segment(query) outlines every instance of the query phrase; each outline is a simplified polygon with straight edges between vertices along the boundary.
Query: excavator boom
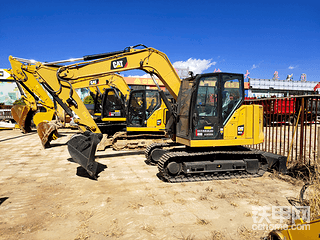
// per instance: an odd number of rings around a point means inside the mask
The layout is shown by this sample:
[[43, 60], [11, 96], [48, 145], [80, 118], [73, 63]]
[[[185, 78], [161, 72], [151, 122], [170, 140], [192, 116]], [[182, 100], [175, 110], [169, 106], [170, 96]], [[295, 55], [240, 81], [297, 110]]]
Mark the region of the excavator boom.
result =
[[87, 61], [63, 67], [58, 71], [58, 75], [65, 80], [74, 80], [87, 77], [97, 77], [103, 74], [120, 72], [124, 71], [140, 69], [150, 74], [158, 77], [168, 90], [175, 100], [177, 99], [180, 86], [180, 79], [167, 56], [163, 53], [153, 48], [135, 49], [137, 48], [128, 48], [127, 50], [111, 53], [92, 55], [86, 56], [82, 58]]
[[[40, 138], [41, 142], [44, 147], [48, 147], [50, 145], [50, 141], [56, 139], [58, 136], [57, 128], [62, 124], [64, 124], [65, 119], [65, 115], [63, 110], [59, 106], [55, 108], [55, 104], [51, 99], [32, 73], [27, 72], [23, 70], [24, 64], [10, 57], [9, 60], [11, 64], [11, 74], [15, 80], [21, 92], [22, 97], [26, 105], [16, 105], [12, 107], [11, 111], [14, 118], [23, 132], [26, 133], [31, 131], [31, 123], [32, 119], [37, 128], [38, 134]], [[45, 109], [45, 112], [38, 109], [38, 103]], [[51, 121], [58, 117], [58, 125], [56, 121]], [[43, 124], [44, 121], [47, 124]]]

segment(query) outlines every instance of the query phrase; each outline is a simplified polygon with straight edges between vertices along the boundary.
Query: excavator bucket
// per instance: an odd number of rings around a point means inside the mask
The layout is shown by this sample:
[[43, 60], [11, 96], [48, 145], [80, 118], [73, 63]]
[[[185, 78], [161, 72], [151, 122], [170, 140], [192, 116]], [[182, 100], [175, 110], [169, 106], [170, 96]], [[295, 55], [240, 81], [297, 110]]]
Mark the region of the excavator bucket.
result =
[[89, 131], [87, 131], [82, 134], [77, 134], [72, 137], [68, 142], [67, 144], [69, 153], [74, 161], [81, 165], [88, 173], [92, 178], [97, 179], [97, 169], [98, 165], [95, 161], [95, 154], [97, 147], [103, 136], [103, 134], [99, 133], [93, 133]]
[[25, 105], [14, 105], [11, 109], [11, 113], [15, 121], [16, 121], [23, 133], [27, 133], [31, 132], [31, 125], [32, 117], [34, 113], [29, 106]]
[[57, 127], [58, 129], [59, 125], [58, 125], [52, 121], [50, 122], [42, 122], [38, 124], [37, 129], [38, 135], [44, 148], [50, 147], [50, 143], [52, 140], [56, 140], [58, 137]]

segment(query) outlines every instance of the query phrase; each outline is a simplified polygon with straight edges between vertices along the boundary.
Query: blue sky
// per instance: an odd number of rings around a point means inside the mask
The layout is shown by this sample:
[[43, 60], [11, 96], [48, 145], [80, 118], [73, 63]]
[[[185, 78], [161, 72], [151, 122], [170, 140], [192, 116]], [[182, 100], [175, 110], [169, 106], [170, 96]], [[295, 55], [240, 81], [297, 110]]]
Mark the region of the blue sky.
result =
[[[293, 80], [299, 80], [301, 73], [307, 73], [307, 81], [320, 81], [320, 1], [227, 1], [186, 1], [98, 1], [94, 0], [88, 1], [1, 1], [0, 30], [0, 68], [11, 68], [8, 59], [9, 55], [41, 61], [52, 61], [78, 57], [86, 55], [121, 50], [126, 47], [141, 43], [166, 53], [172, 63], [180, 61], [201, 60], [206, 63], [208, 68], [202, 68], [202, 72], [211, 72], [217, 69], [227, 72], [245, 73], [248, 69], [252, 78], [272, 78], [275, 71], [279, 71], [279, 79], [285, 79], [288, 74], [293, 74]], [[134, 76], [140, 73], [134, 71]], [[126, 77], [132, 73], [125, 73]]]

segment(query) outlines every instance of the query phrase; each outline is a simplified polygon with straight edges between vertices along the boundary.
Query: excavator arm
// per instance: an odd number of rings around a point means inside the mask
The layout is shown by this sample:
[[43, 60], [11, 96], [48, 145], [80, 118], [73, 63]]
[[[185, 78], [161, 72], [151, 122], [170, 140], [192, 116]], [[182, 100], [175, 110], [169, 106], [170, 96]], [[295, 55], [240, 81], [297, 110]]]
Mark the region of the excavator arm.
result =
[[177, 99], [181, 82], [181, 81], [167, 56], [163, 53], [153, 48], [138, 49], [131, 47], [123, 51], [112, 53], [101, 54], [85, 56], [81, 59], [86, 61], [79, 63], [62, 67], [57, 71], [60, 78], [71, 81], [81, 78], [92, 77], [98, 77], [103, 74], [120, 72], [124, 71], [140, 69], [150, 74], [158, 77], [168, 90], [175, 100]]
[[[131, 70], [135, 70], [139, 69], [150, 74], [155, 84], [158, 88], [159, 92], [169, 111], [170, 116], [172, 116], [165, 127], [171, 131], [174, 127], [175, 117], [176, 117], [171, 105], [165, 96], [164, 92], [160, 90], [159, 83], [155, 76], [162, 82], [175, 100], [177, 100], [181, 82], [181, 80], [176, 72], [167, 56], [164, 53], [153, 48], [149, 48], [142, 46], [146, 48], [141, 49], [135, 48], [142, 45], [138, 45], [136, 46], [127, 48], [122, 51], [112, 52], [103, 54], [89, 55], [76, 59], [77, 61], [84, 60], [83, 62], [65, 66], [60, 68], [57, 72], [58, 77], [67, 81], [90, 77], [98, 77], [104, 74], [109, 73], [121, 72]], [[176, 135], [170, 133], [171, 137], [174, 139]], [[51, 62], [46, 64], [52, 64]]]
[[101, 141], [102, 137], [100, 130], [96, 124], [83, 103], [80, 98], [74, 90], [71, 83], [62, 79], [57, 76], [57, 66], [55, 65], [46, 66], [39, 62], [35, 63], [29, 60], [14, 58], [10, 56], [9, 58], [10, 62], [20, 62], [22, 70], [26, 73], [33, 75], [44, 88], [46, 90], [50, 93], [52, 97], [64, 110], [69, 116], [73, 117], [73, 112], [79, 116], [79, 119], [75, 119], [76, 122], [81, 130], [86, 134], [74, 135], [70, 141], [77, 141], [78, 143], [76, 149], [72, 149], [72, 146], [69, 147], [69, 152], [74, 152], [73, 159], [83, 166], [92, 177], [95, 177], [95, 173], [97, 169], [97, 163], [91, 160], [94, 156], [96, 150], [97, 144]]
[[[37, 127], [38, 134], [40, 138], [41, 142], [44, 147], [48, 147], [50, 145], [50, 141], [58, 138], [57, 128], [65, 123], [65, 111], [58, 105], [56, 105], [45, 90], [37, 80], [35, 75], [25, 70], [25, 64], [12, 57], [8, 57], [12, 68], [11, 70], [11, 74], [22, 91], [22, 97], [26, 103], [26, 105], [16, 105], [11, 109], [13, 117], [18, 124], [21, 130], [25, 133], [31, 131], [31, 119]], [[45, 111], [38, 111], [38, 104], [44, 107]], [[59, 121], [51, 121], [56, 119]]]
[[[80, 59], [73, 59], [76, 61], [84, 60], [82, 62], [74, 64], [61, 66], [56, 64], [68, 62], [70, 60], [45, 63], [38, 62], [35, 64], [29, 64], [24, 66], [25, 71], [35, 75], [39, 81], [68, 114], [72, 116], [72, 111], [76, 113], [79, 118], [76, 122], [83, 131], [88, 130], [91, 132], [74, 136], [68, 143], [68, 150], [73, 159], [86, 169], [91, 176], [95, 178], [96, 174], [97, 164], [94, 160], [95, 150], [103, 135], [94, 135], [101, 132], [87, 110], [79, 97], [74, 90], [71, 83], [85, 79], [91, 79], [103, 77], [107, 74], [137, 69], [140, 69], [148, 73], [152, 76], [155, 83], [158, 87], [158, 81], [154, 76], [158, 77], [163, 83], [169, 91], [173, 98], [177, 100], [180, 86], [180, 79], [169, 60], [165, 54], [153, 48], [148, 48], [138, 49], [133, 46], [122, 51], [86, 56]], [[171, 105], [167, 102], [166, 106], [170, 109]]]

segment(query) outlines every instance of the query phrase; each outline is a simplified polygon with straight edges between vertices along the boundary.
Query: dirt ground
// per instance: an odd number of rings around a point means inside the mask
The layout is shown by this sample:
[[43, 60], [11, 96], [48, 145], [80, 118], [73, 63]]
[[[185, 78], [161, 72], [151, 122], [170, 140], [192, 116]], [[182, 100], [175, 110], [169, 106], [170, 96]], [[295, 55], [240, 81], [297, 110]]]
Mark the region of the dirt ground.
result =
[[291, 206], [286, 198], [298, 196], [301, 184], [293, 184], [276, 178], [273, 174], [267, 173], [261, 178], [173, 184], [162, 182], [156, 175], [158, 171], [156, 166], [149, 166], [144, 163], [145, 158], [143, 152], [117, 152], [110, 149], [97, 153], [96, 159], [101, 170], [97, 181], [89, 179], [84, 170], [71, 160], [67, 150], [66, 142], [75, 131], [61, 128], [62, 137], [52, 143], [52, 148], [43, 149], [36, 132], [24, 135], [18, 130], [0, 130], [0, 239], [146, 239], [258, 239], [266, 235], [267, 231], [253, 231], [252, 206]]

